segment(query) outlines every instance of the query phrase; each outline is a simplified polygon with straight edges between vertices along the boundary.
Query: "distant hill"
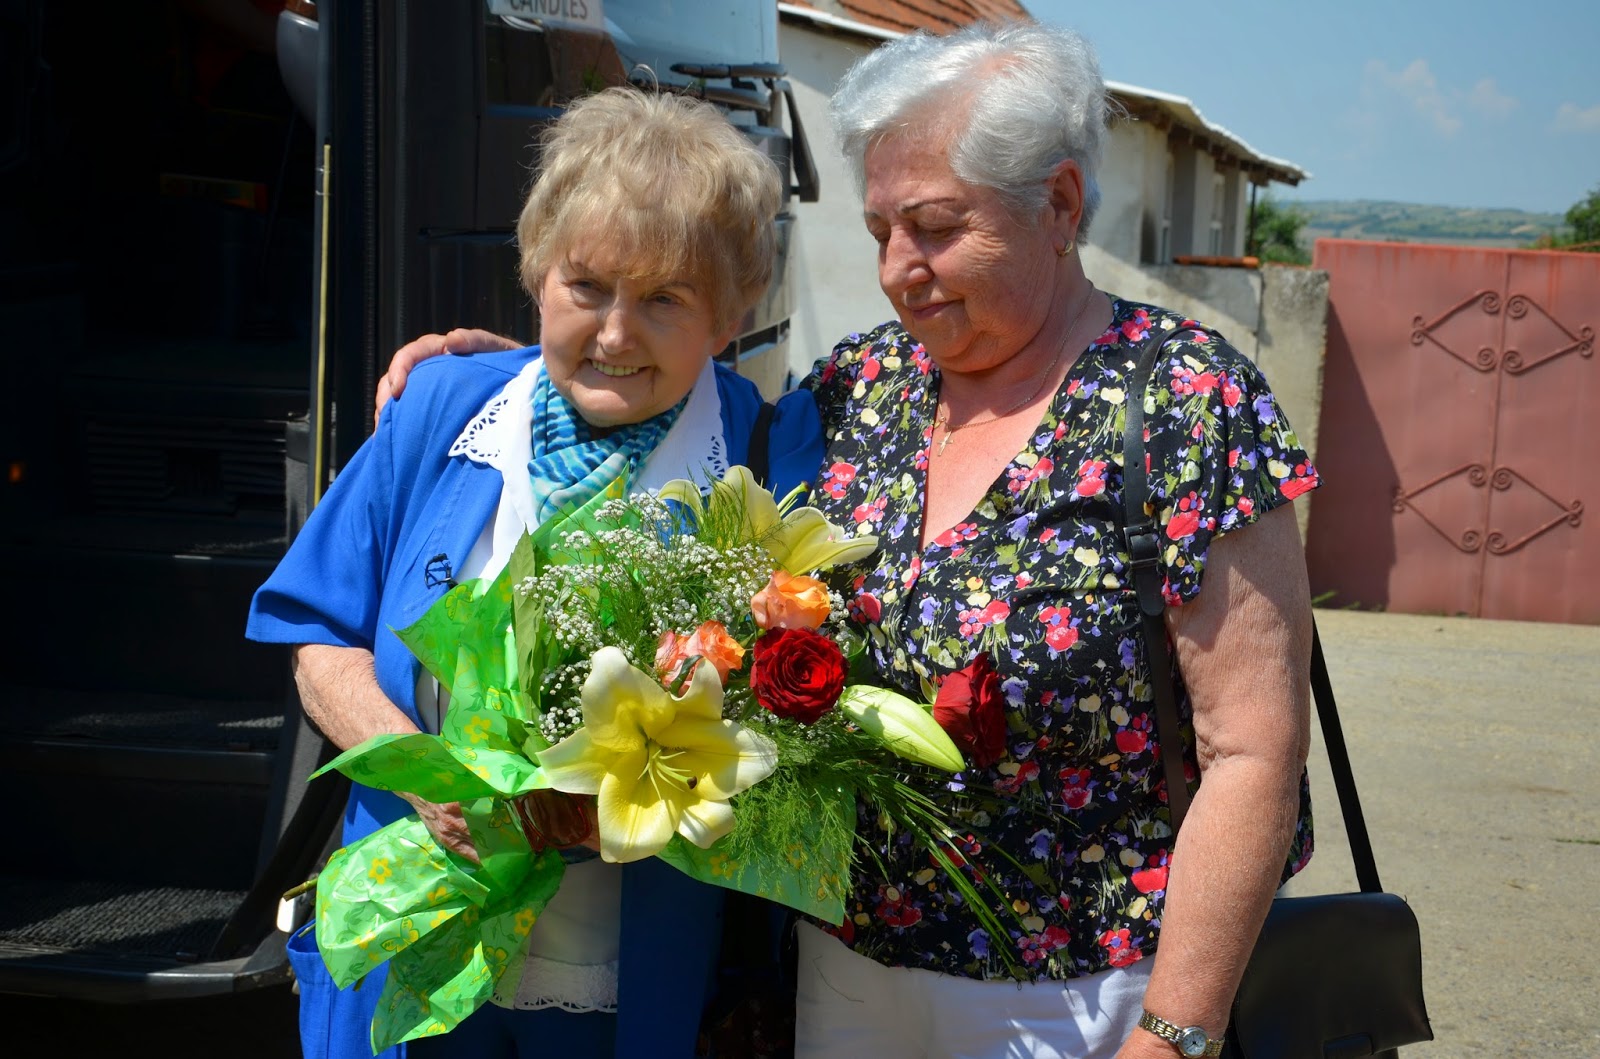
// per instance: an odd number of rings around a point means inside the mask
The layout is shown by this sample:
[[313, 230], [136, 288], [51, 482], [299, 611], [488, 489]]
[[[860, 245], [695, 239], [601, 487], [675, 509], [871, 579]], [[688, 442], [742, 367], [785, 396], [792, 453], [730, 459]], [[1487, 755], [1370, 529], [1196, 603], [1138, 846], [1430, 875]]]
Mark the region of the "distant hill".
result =
[[1511, 209], [1478, 209], [1371, 200], [1283, 200], [1284, 204], [1297, 210], [1309, 218], [1301, 236], [1308, 249], [1318, 237], [1515, 247], [1529, 244], [1539, 237], [1565, 228], [1563, 214], [1537, 213]]

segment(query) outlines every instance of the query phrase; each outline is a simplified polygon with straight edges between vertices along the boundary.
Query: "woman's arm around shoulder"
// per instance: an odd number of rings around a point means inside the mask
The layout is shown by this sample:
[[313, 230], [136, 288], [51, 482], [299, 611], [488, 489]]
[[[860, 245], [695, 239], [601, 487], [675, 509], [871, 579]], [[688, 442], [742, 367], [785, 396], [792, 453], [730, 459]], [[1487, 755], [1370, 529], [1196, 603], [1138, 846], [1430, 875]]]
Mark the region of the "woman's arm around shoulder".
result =
[[385, 406], [391, 399], [398, 399], [404, 391], [411, 371], [425, 360], [445, 354], [463, 354], [517, 349], [525, 345], [517, 340], [479, 329], [457, 328], [443, 334], [429, 334], [420, 336], [399, 348], [392, 357], [389, 367], [379, 379], [374, 402], [374, 422], [375, 428]]

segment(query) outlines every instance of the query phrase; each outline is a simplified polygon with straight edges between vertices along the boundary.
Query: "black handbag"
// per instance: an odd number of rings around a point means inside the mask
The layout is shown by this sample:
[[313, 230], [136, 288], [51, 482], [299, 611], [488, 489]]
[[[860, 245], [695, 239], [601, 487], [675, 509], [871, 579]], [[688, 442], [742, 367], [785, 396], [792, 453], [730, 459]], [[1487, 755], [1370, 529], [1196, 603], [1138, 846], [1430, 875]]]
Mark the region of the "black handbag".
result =
[[[1242, 1059], [1350, 1059], [1393, 1054], [1398, 1047], [1433, 1039], [1422, 991], [1420, 931], [1415, 916], [1402, 898], [1382, 891], [1360, 805], [1320, 643], [1313, 624], [1311, 683], [1360, 888], [1360, 892], [1274, 899], [1233, 1002], [1224, 1055]], [[1124, 532], [1146, 645], [1174, 837], [1190, 802], [1182, 764], [1180, 728], [1164, 614], [1159, 528], [1144, 511], [1148, 492], [1142, 399], [1165, 335], [1151, 331], [1128, 382], [1124, 439]]]

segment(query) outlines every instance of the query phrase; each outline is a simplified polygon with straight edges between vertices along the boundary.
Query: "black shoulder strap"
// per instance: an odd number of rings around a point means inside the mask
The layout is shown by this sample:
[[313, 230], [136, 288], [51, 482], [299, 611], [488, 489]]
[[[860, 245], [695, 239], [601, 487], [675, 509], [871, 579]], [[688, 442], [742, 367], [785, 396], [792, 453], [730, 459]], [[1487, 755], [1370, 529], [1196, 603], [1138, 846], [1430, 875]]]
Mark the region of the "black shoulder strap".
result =
[[768, 484], [770, 465], [770, 431], [775, 412], [775, 405], [771, 402], [763, 402], [757, 412], [748, 447], [746, 464], [757, 482], [764, 485]]
[[[1146, 510], [1149, 491], [1144, 422], [1144, 400], [1156, 359], [1170, 332], [1151, 331], [1140, 351], [1135, 368], [1127, 379], [1123, 447], [1124, 538], [1131, 559], [1129, 572], [1138, 599], [1157, 716], [1157, 725], [1173, 833], [1180, 828], [1191, 798], [1183, 774], [1181, 733], [1172, 674], [1172, 657], [1164, 621], [1159, 530], [1152, 512]], [[1365, 892], [1379, 892], [1381, 887], [1320, 642], [1313, 619], [1311, 685], [1360, 888]], [[1188, 325], [1184, 331], [1205, 330]]]
[[1181, 734], [1164, 619], [1165, 602], [1162, 592], [1159, 529], [1145, 503], [1149, 495], [1147, 457], [1144, 432], [1144, 398], [1155, 361], [1167, 335], [1152, 329], [1140, 350], [1138, 359], [1125, 387], [1123, 457], [1124, 540], [1130, 557], [1129, 575], [1137, 596], [1157, 717], [1157, 731], [1173, 832], [1178, 833], [1190, 799], [1184, 775]]

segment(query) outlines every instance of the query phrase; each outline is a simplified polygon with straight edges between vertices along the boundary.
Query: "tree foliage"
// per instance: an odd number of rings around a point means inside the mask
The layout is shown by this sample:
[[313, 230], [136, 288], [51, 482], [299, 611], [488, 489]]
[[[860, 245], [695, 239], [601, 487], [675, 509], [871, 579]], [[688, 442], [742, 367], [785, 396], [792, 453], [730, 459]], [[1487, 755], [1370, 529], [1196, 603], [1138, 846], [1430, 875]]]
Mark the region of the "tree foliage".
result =
[[1541, 237], [1533, 246], [1539, 249], [1564, 249], [1589, 252], [1600, 252], [1600, 184], [1586, 196], [1568, 209], [1564, 216], [1566, 230]]
[[1265, 262], [1292, 264], [1309, 264], [1310, 253], [1301, 245], [1300, 237], [1307, 220], [1306, 216], [1294, 207], [1280, 203], [1269, 194], [1265, 194], [1255, 201], [1247, 253]]
[[1600, 184], [1585, 198], [1572, 206], [1565, 214], [1566, 223], [1570, 227], [1572, 244], [1596, 244], [1586, 248], [1600, 251]]

